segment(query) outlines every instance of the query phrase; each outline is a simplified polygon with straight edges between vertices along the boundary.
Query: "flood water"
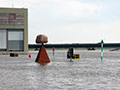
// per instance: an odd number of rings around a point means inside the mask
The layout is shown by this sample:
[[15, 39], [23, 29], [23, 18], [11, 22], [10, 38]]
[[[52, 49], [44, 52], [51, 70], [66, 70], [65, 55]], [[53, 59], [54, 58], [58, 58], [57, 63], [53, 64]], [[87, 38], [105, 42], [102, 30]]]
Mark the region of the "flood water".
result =
[[21, 55], [18, 57], [11, 57], [8, 55], [0, 55], [0, 90], [120, 90], [120, 51], [114, 51], [104, 50], [104, 55], [103, 62], [101, 62], [100, 57], [100, 50], [91, 51], [83, 50], [79, 50], [75, 49], [75, 53], [80, 55], [80, 59], [75, 59], [71, 62], [67, 57], [67, 50], [61, 49], [63, 50], [55, 50], [55, 54], [53, 57], [52, 50], [47, 50], [49, 57], [51, 62], [48, 64], [44, 66], [37, 63], [35, 63], [35, 59], [38, 52], [36, 51], [30, 51], [29, 54], [31, 54], [32, 58], [29, 58], [28, 55]]

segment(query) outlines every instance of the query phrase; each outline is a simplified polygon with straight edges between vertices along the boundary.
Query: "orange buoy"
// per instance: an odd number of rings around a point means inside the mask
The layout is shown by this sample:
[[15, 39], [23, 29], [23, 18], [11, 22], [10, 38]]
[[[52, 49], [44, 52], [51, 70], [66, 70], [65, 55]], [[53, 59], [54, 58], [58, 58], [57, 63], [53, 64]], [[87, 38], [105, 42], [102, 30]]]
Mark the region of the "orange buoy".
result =
[[37, 62], [41, 64], [45, 63], [49, 63], [50, 61], [50, 60], [47, 53], [45, 48], [43, 44], [40, 49], [35, 62]]

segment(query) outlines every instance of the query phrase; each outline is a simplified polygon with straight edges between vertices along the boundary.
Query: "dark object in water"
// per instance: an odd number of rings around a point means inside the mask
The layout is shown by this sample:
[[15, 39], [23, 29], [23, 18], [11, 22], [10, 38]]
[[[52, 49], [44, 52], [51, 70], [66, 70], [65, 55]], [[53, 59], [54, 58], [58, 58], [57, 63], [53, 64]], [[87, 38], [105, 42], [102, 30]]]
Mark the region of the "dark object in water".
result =
[[69, 48], [69, 50], [67, 52], [67, 59], [71, 59], [75, 56], [73, 56], [74, 52], [73, 53], [73, 48]]
[[20, 55], [17, 53], [10, 53], [10, 57], [18, 57]]
[[95, 50], [95, 48], [93, 46], [92, 48], [88, 48], [87, 50]]
[[73, 48], [69, 48], [69, 50], [67, 52], [67, 59], [71, 59], [69, 60], [72, 61], [72, 59], [80, 59], [80, 54], [74, 54], [74, 49]]
[[120, 50], [120, 49], [116, 48], [109, 51], [116, 51]]

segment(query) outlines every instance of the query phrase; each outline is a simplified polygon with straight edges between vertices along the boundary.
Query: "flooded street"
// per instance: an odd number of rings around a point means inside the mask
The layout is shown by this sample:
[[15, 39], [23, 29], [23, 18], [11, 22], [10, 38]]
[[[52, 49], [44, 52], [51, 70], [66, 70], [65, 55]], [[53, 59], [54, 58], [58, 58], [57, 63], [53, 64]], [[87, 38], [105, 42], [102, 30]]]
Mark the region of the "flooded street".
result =
[[37, 63], [35, 63], [35, 59], [38, 52], [36, 51], [31, 51], [29, 52], [33, 58], [29, 58], [28, 55], [21, 55], [18, 57], [11, 57], [8, 55], [0, 55], [0, 90], [120, 90], [120, 51], [112, 51], [106, 50], [104, 51], [104, 55], [103, 62], [101, 62], [100, 57], [100, 50], [91, 51], [83, 50], [75, 50], [75, 54], [80, 54], [80, 59], [74, 59], [74, 60], [70, 62], [70, 61], [67, 57], [67, 50], [55, 50], [55, 54], [53, 57], [52, 52], [52, 50], [47, 50], [51, 62], [45, 66], [43, 66]]

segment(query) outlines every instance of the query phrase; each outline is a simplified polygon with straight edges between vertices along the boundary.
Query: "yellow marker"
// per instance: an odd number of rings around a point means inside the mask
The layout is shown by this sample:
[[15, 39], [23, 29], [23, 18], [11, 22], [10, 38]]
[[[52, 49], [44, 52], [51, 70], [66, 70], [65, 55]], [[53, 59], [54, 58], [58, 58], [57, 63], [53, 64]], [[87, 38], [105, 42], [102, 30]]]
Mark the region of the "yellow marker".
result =
[[80, 59], [80, 54], [74, 54], [73, 59]]

